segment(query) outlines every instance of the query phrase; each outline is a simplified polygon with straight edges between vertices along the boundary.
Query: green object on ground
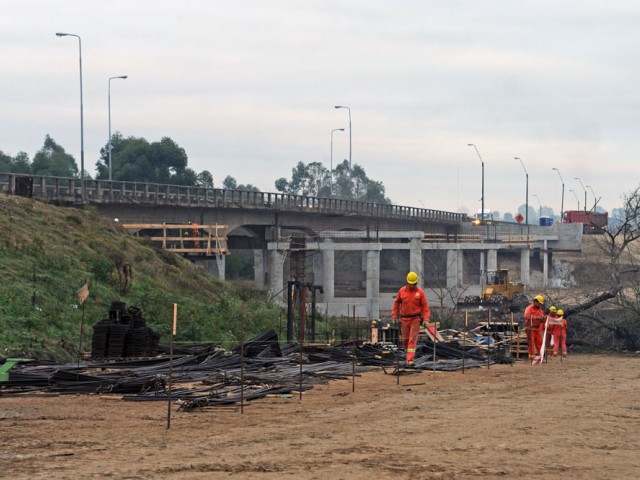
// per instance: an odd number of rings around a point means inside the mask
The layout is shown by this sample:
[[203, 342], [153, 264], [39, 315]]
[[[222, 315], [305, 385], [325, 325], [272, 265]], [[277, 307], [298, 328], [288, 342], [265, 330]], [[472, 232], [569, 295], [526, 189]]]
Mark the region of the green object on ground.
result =
[[32, 359], [16, 358], [7, 358], [4, 364], [0, 366], [0, 382], [7, 382], [9, 379], [9, 370], [18, 363], [24, 362], [28, 362], [33, 361]]

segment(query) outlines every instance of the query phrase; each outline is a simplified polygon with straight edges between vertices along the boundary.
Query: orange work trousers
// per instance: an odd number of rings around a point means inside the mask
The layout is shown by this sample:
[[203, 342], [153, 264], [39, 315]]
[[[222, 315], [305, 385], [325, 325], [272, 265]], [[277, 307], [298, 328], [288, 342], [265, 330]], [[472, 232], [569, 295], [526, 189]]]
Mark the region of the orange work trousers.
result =
[[538, 329], [530, 329], [528, 336], [528, 354], [531, 359], [536, 353], [539, 355], [541, 351], [542, 345], [542, 341], [543, 333]]
[[566, 331], [563, 329], [559, 329], [559, 331], [554, 331], [553, 337], [554, 337], [553, 355], [556, 356], [558, 351], [558, 347], [561, 347], [562, 351], [562, 354], [566, 356], [567, 352], [566, 341]]
[[410, 363], [414, 361], [420, 326], [421, 321], [419, 316], [411, 317], [401, 318], [401, 329], [402, 343], [406, 353], [406, 361]]

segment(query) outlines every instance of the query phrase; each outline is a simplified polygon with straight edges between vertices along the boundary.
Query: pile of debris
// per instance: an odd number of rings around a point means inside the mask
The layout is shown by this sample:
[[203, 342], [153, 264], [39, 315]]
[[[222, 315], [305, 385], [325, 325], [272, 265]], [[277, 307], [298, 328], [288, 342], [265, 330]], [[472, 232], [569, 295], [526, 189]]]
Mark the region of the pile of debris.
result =
[[[348, 342], [340, 345], [299, 345], [291, 344], [281, 347], [276, 332], [269, 330], [229, 352], [210, 345], [174, 346], [173, 355], [167, 355], [167, 347], [158, 347], [162, 354], [149, 358], [94, 359], [74, 364], [60, 364], [49, 362], [32, 362], [15, 366], [8, 381], [0, 384], [0, 395], [40, 392], [58, 394], [81, 393], [119, 393], [127, 401], [154, 401], [171, 399], [179, 401], [183, 410], [232, 404], [273, 394], [287, 394], [311, 389], [314, 385], [332, 380], [353, 378], [365, 372], [382, 369], [398, 375], [416, 373], [425, 370], [449, 371], [484, 366], [496, 362], [477, 347], [461, 349], [457, 343], [423, 341], [417, 350], [416, 367], [409, 372], [403, 369], [404, 351], [384, 345]], [[110, 327], [117, 325], [131, 326], [140, 324], [140, 318], [130, 309], [126, 312], [131, 318], [124, 323], [109, 323]], [[113, 310], [119, 312], [118, 320], [123, 318], [124, 306]]]
[[99, 321], [93, 328], [91, 356], [93, 359], [108, 358], [147, 357], [157, 354], [160, 335], [148, 327], [140, 309], [132, 306], [127, 309], [124, 302], [113, 301], [109, 311], [109, 318]]

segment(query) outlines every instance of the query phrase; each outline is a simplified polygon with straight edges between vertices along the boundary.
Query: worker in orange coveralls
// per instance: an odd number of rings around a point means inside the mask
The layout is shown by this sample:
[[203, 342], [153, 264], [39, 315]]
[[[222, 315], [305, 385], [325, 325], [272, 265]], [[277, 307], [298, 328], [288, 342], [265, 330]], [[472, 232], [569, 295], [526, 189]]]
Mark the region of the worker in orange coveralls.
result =
[[[549, 354], [551, 351], [552, 342], [551, 341], [553, 337], [553, 331], [555, 327], [554, 319], [558, 318], [557, 312], [557, 308], [555, 306], [551, 306], [547, 315], [548, 320], [547, 333], [546, 339], [544, 339], [545, 343], [545, 353]], [[544, 331], [544, 325], [542, 325], [541, 330], [542, 334]]]
[[542, 335], [541, 326], [544, 327], [545, 316], [541, 306], [544, 304], [544, 297], [541, 295], [536, 295], [533, 300], [533, 301], [525, 310], [524, 314], [525, 332], [527, 333], [528, 347], [528, 356], [529, 360], [533, 360], [536, 353], [539, 355], [541, 351], [542, 343]]
[[561, 347], [562, 351], [562, 356], [567, 357], [566, 337], [567, 321], [564, 317], [564, 310], [557, 310], [558, 318], [554, 319], [554, 328], [553, 333], [554, 341], [552, 357], [557, 357], [558, 353], [558, 347]]
[[191, 237], [197, 239], [193, 241], [193, 248], [199, 248], [199, 242], [196, 237], [199, 237], [199, 228], [198, 224], [194, 222], [190, 222], [191, 228]]
[[400, 318], [401, 326], [401, 334], [403, 346], [406, 352], [406, 362], [407, 366], [415, 366], [414, 361], [420, 326], [422, 321], [428, 322], [430, 318], [430, 310], [426, 296], [423, 290], [417, 286], [418, 280], [418, 275], [414, 272], [409, 272], [406, 278], [407, 284], [400, 289], [393, 304], [392, 317], [396, 321]]

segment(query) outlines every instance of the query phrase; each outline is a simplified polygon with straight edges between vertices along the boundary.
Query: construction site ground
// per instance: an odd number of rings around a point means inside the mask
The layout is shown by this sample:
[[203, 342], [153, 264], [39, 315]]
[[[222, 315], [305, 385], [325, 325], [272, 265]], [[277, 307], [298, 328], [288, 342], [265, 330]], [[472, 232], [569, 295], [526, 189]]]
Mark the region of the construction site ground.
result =
[[167, 431], [167, 402], [128, 402], [115, 395], [22, 395], [0, 396], [0, 478], [15, 479], [215, 479], [219, 478], [266, 479], [491, 479], [638, 479], [640, 472], [640, 354], [573, 354], [563, 361], [554, 357], [538, 368], [523, 362], [452, 372], [420, 372], [398, 377], [376, 370], [355, 379], [355, 393], [351, 380], [332, 381], [314, 388], [299, 399], [299, 394], [268, 397], [247, 404], [242, 415], [237, 407], [183, 413], [174, 403]]

